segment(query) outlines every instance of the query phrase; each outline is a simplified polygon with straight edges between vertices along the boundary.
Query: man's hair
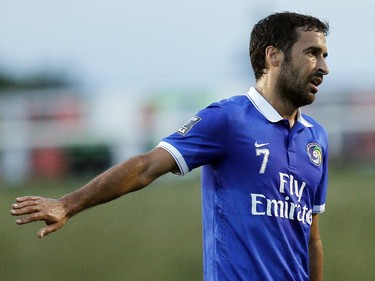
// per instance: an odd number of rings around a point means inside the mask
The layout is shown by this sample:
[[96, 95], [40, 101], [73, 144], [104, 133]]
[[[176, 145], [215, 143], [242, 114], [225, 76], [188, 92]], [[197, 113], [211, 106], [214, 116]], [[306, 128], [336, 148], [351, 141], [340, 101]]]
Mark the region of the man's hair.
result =
[[327, 36], [329, 30], [329, 26], [328, 22], [324, 22], [313, 16], [299, 14], [291, 12], [281, 12], [272, 14], [258, 22], [252, 29], [249, 48], [251, 63], [254, 71], [255, 79], [258, 80], [265, 72], [266, 67], [265, 58], [265, 51], [268, 46], [273, 46], [280, 49], [285, 54], [286, 58], [289, 58], [290, 51], [295, 42], [298, 40], [297, 28], [301, 28], [305, 31], [315, 31], [320, 32]]

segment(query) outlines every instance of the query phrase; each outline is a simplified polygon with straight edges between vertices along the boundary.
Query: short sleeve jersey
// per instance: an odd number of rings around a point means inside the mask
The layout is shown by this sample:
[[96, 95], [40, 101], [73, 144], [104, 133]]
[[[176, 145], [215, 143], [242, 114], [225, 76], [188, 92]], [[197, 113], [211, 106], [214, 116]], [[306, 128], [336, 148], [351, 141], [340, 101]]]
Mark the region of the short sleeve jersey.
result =
[[325, 130], [315, 121], [299, 111], [297, 121], [292, 128], [277, 112], [255, 89], [251, 88], [247, 95], [237, 96], [215, 103], [202, 110], [179, 130], [161, 141], [158, 146], [164, 148], [174, 157], [182, 175], [202, 165], [202, 193], [204, 280], [209, 281], [224, 280], [228, 281], [243, 280], [261, 281], [274, 280], [309, 280], [309, 266], [308, 245], [313, 213], [324, 212], [326, 199], [328, 143]]

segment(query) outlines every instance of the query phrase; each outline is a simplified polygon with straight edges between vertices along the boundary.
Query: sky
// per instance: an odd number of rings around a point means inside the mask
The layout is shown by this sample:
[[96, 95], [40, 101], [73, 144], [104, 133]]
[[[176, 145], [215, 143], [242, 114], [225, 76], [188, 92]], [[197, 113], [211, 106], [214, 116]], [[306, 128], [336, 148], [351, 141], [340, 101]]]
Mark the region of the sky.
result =
[[271, 13], [286, 10], [310, 14], [329, 21], [331, 29], [327, 41], [329, 53], [328, 62], [330, 74], [325, 81], [326, 87], [337, 88], [375, 88], [375, 81], [372, 77], [375, 70], [374, 34], [375, 18], [373, 14], [375, 2], [360, 0], [355, 1], [323, 0], [308, 1], [294, 0], [264, 0], [260, 1], [240, 0], [227, 1], [199, 0], [105, 0], [68, 0], [62, 1], [40, 0], [29, 1], [11, 0], [0, 0], [0, 70], [20, 76], [39, 71], [60, 71], [78, 81], [85, 87], [91, 89], [186, 87], [232, 84], [250, 85], [253, 81], [253, 74], [249, 63], [248, 52], [249, 35], [252, 27], [257, 21]]

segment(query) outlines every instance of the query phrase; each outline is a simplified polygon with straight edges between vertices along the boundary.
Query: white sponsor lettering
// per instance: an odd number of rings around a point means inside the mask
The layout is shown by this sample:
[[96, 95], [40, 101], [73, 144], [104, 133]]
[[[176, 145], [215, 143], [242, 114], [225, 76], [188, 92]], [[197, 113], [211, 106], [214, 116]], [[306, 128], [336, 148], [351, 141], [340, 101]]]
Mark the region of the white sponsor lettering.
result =
[[306, 183], [302, 181], [302, 184], [299, 184], [297, 180], [295, 180], [293, 175], [289, 175], [284, 173], [279, 173], [280, 181], [280, 185], [279, 189], [280, 193], [285, 193], [285, 187], [289, 188], [289, 194], [293, 196], [293, 195], [297, 196], [299, 203], [301, 200], [302, 196]]
[[[265, 216], [283, 218], [291, 220], [296, 220], [305, 224], [312, 225], [312, 210], [306, 204], [300, 203], [306, 186], [306, 182], [299, 183], [292, 174], [279, 173], [279, 192], [285, 196], [283, 200], [268, 198], [263, 194], [257, 193], [251, 193], [251, 214], [255, 216]], [[291, 197], [296, 197], [298, 204], [295, 200], [291, 200]]]
[[278, 217], [287, 219], [292, 220], [298, 220], [304, 224], [308, 223], [311, 226], [312, 220], [312, 210], [305, 205], [296, 204], [288, 201], [289, 197], [285, 197], [285, 201], [266, 198], [266, 195], [253, 193], [251, 196], [251, 211], [252, 215], [259, 216], [266, 215], [272, 217]]

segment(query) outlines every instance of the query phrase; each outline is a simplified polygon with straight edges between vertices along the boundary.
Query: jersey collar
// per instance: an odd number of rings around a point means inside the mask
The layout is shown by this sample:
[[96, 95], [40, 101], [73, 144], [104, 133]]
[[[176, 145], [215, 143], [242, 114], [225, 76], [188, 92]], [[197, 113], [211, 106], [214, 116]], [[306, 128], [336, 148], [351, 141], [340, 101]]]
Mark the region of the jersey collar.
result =
[[[282, 116], [276, 111], [260, 93], [253, 87], [251, 87], [247, 95], [250, 100], [260, 113], [268, 120], [273, 123], [279, 122], [279, 121], [283, 120]], [[311, 127], [314, 126], [310, 123], [303, 117], [300, 109], [298, 109], [297, 117], [297, 121], [306, 127]]]

